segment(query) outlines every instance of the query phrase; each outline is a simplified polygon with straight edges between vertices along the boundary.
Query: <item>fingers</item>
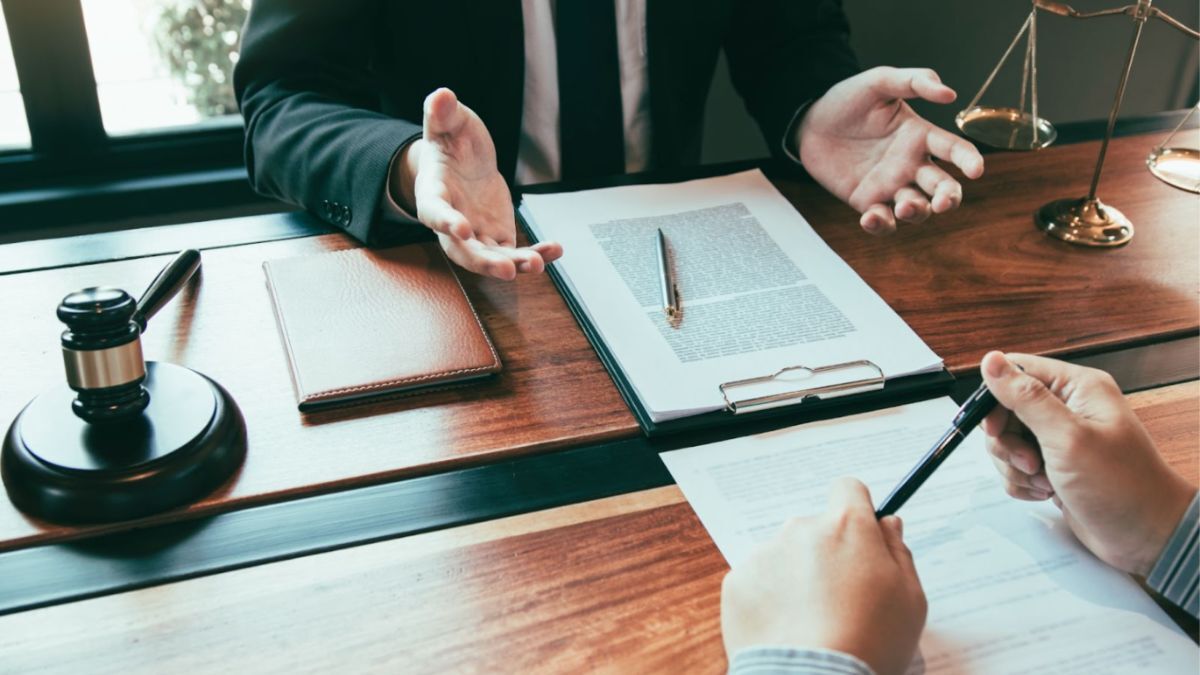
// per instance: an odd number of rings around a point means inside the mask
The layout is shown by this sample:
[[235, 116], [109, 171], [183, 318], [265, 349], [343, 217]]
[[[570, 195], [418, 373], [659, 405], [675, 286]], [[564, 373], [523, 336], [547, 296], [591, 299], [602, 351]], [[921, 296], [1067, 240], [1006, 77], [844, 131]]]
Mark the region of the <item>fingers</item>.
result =
[[[500, 245], [487, 237], [465, 240], [439, 233], [439, 240], [448, 257], [461, 267], [478, 274], [509, 281], [515, 278], [518, 273], [539, 273], [545, 270], [545, 261], [537, 247], [518, 248]], [[544, 248], [553, 254], [557, 247], [557, 254], [561, 256], [561, 246], [552, 242]]]
[[893, 99], [921, 98], [932, 102], [944, 104], [953, 102], [957, 94], [942, 82], [934, 70], [923, 68], [908, 68], [876, 67], [863, 75], [868, 78], [873, 89], [882, 96]]
[[886, 204], [877, 203], [868, 207], [862, 214], [860, 218], [860, 226], [866, 231], [875, 235], [885, 235], [894, 233], [896, 229], [896, 221], [892, 211]]
[[437, 136], [453, 134], [460, 130], [467, 121], [467, 116], [454, 93], [450, 89], [442, 87], [436, 90], [426, 97], [424, 104], [424, 113], [423, 132], [426, 139], [432, 139]]
[[928, 162], [919, 167], [915, 175], [915, 180], [918, 186], [926, 193], [932, 197], [931, 204], [933, 213], [943, 213], [957, 207], [962, 202], [962, 186], [949, 173], [932, 163]]
[[562, 257], [563, 251], [562, 245], [557, 242], [541, 242], [534, 244], [531, 248], [540, 255], [546, 265]]
[[425, 225], [436, 232], [463, 240], [470, 240], [474, 235], [473, 228], [467, 218], [450, 204], [441, 188], [442, 182], [434, 180], [419, 180], [416, 189], [416, 201], [418, 208], [418, 219]]
[[1010, 410], [1036, 435], [1063, 432], [1075, 426], [1074, 416], [1064, 403], [1052, 392], [1056, 380], [1068, 377], [1072, 367], [1062, 362], [1036, 357], [1022, 358], [1020, 364], [1025, 370], [1018, 369], [1003, 353], [993, 351], [986, 354], [981, 364], [981, 371], [986, 384], [999, 403]]
[[953, 164], [969, 178], [974, 179], [982, 176], [984, 169], [984, 162], [982, 156], [974, 145], [962, 137], [956, 136], [942, 129], [931, 126], [926, 135], [926, 146], [929, 153], [933, 156]]
[[1011, 412], [1003, 406], [998, 405], [984, 418], [980, 425], [988, 437], [995, 437], [1000, 435], [1005, 429], [1012, 417]]
[[1005, 490], [1011, 496], [1017, 499], [1028, 501], [1044, 501], [1050, 498], [1054, 493], [1043, 475], [1030, 476], [1018, 470], [1011, 465], [993, 456], [992, 462], [1005, 481]]
[[530, 273], [537, 274], [543, 272], [545, 268], [545, 263], [541, 256], [533, 248], [520, 248], [510, 245], [500, 245], [501, 251], [507, 254], [513, 261], [519, 273]]
[[1021, 432], [1011, 431], [1005, 431], [997, 436], [988, 438], [988, 450], [994, 456], [1012, 466], [1026, 475], [1035, 475], [1043, 471], [1043, 461], [1039, 451], [1027, 440]]
[[897, 191], [894, 200], [895, 205], [894, 213], [897, 219], [913, 223], [920, 223], [927, 219], [931, 212], [931, 204], [924, 194], [912, 187], [906, 185]]
[[1124, 400], [1119, 387], [1109, 373], [1098, 369], [1081, 366], [1055, 359], [1022, 353], [1009, 353], [1004, 356], [1029, 374], [1045, 383], [1052, 391], [1059, 392], [1065, 391], [1073, 384], [1086, 384], [1090, 386], [1101, 386], [1110, 394], [1115, 396], [1120, 400]]
[[832, 485], [829, 500], [830, 513], [850, 513], [858, 515], [867, 514], [874, 520], [874, 507], [867, 487], [861, 482], [852, 478], [845, 477], [835, 480]]
[[880, 520], [880, 525], [885, 543], [894, 560], [903, 572], [911, 578], [916, 578], [917, 574], [911, 551], [903, 541], [903, 524], [899, 516], [887, 516]]
[[517, 272], [517, 265], [512, 259], [477, 239], [465, 240], [439, 233], [439, 240], [448, 257], [462, 268], [481, 275], [494, 277], [503, 280], [513, 280]]
[[511, 259], [518, 273], [539, 273], [544, 271], [544, 263], [536, 252], [529, 248], [516, 248], [514, 244], [498, 241], [487, 235], [480, 235], [478, 240], [493, 252]]
[[1010, 481], [1025, 487], [1052, 493], [1054, 489], [1045, 473], [1043, 460], [1038, 450], [1034, 448], [1020, 435], [1013, 432], [1007, 432], [997, 439], [988, 439], [988, 451], [997, 460], [1010, 469], [1002, 472]]

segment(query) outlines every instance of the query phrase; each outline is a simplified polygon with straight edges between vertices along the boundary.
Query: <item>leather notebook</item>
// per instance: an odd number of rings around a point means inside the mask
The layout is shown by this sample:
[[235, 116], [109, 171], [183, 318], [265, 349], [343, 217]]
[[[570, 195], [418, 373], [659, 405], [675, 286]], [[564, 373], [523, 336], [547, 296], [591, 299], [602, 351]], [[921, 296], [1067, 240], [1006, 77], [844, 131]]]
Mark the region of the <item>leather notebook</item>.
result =
[[299, 407], [303, 411], [366, 398], [455, 384], [500, 372], [502, 362], [450, 264], [436, 243], [423, 243], [382, 250], [357, 249], [293, 258], [266, 261], [263, 266], [291, 372]]

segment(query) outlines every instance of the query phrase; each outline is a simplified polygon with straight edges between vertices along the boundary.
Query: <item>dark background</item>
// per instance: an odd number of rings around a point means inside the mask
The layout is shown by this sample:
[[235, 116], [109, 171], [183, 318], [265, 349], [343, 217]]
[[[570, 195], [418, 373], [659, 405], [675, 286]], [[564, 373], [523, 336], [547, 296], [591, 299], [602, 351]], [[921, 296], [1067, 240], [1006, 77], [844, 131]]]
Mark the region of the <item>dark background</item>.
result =
[[[881, 2], [877, 0], [843, 0], [851, 25], [853, 46], [864, 66], [932, 67], [960, 96], [950, 107], [916, 103], [914, 107], [930, 120], [952, 129], [954, 115], [974, 96], [1026, 18], [1032, 5], [1022, 0], [910, 0], [903, 2]], [[1133, 32], [1133, 19], [1120, 16], [1078, 20], [1038, 13], [1038, 73], [1039, 115], [1057, 123], [1107, 117]], [[1121, 113], [1130, 117], [1197, 104], [1198, 50], [1196, 40], [1155, 19], [1144, 28]], [[710, 96], [705, 138], [704, 161], [720, 161], [764, 156], [767, 148], [733, 90], [722, 62]], [[1004, 106], [1016, 106], [1023, 56], [1022, 41], [980, 103]], [[1200, 4], [1193, 0], [1161, 0], [1153, 4], [1193, 29], [1200, 23]], [[1122, 0], [1072, 0], [1069, 4], [1082, 12], [1119, 6]], [[1194, 146], [1200, 139], [1193, 130], [1191, 140]]]

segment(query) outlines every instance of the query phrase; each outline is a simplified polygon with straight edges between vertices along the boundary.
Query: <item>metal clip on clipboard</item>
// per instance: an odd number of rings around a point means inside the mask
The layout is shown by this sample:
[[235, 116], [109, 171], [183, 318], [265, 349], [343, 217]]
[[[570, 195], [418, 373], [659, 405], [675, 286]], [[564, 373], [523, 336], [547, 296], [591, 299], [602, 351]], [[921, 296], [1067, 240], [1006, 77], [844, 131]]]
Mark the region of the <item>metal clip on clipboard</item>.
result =
[[[882, 370], [870, 360], [857, 360], [848, 362], [817, 367], [797, 366], [786, 367], [772, 374], [728, 382], [719, 385], [727, 411], [737, 414], [784, 405], [798, 399], [800, 403], [812, 399], [826, 399], [883, 389], [885, 380]], [[828, 373], [843, 371], [852, 371], [857, 369], [869, 369], [874, 375], [839, 382], [824, 384], [788, 391], [758, 395], [743, 399], [731, 398], [731, 390], [741, 389], [745, 390], [791, 379], [792, 375], [807, 380], [818, 378]]]

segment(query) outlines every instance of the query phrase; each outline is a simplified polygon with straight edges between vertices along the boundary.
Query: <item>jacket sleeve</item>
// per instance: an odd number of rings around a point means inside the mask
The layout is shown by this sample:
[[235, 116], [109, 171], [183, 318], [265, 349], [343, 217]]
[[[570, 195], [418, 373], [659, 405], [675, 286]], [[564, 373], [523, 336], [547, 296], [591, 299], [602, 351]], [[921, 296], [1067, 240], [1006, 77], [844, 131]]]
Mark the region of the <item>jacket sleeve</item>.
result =
[[737, 0], [725, 42], [732, 82], [759, 126], [773, 155], [779, 157], [789, 156], [785, 146], [788, 135], [802, 109], [839, 81], [858, 73], [859, 66], [849, 44], [849, 28], [839, 0]]
[[245, 28], [239, 61], [234, 71], [234, 85], [245, 124], [245, 160], [251, 183], [259, 193], [301, 206], [327, 222], [342, 227], [359, 240], [369, 243], [377, 238], [379, 207], [390, 163], [399, 148], [421, 135], [420, 122], [395, 119], [379, 112], [379, 96], [371, 74], [373, 22], [381, 14], [377, 0], [255, 0]]

